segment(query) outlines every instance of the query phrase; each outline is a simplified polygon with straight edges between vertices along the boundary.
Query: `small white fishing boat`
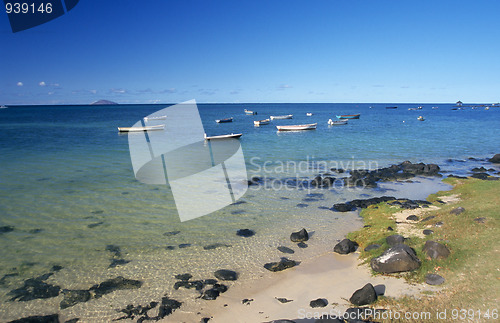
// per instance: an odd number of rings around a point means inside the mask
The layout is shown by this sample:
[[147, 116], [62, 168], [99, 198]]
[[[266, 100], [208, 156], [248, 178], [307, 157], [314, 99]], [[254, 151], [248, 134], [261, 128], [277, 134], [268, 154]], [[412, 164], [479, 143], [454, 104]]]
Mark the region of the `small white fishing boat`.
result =
[[225, 123], [232, 122], [233, 120], [232, 116], [231, 118], [222, 119], [214, 120], [218, 123]]
[[209, 136], [206, 135], [206, 132], [204, 135], [204, 139], [207, 140], [227, 139], [232, 138], [238, 138], [242, 136], [242, 133], [236, 134], [233, 133], [225, 135]]
[[244, 109], [245, 114], [250, 115], [257, 115], [257, 112], [245, 109], [245, 111]]
[[312, 116], [314, 114], [312, 113], [306, 113], [306, 116]]
[[313, 124], [294, 125], [292, 125], [276, 126], [279, 132], [280, 131], [295, 131], [308, 130], [312, 130], [316, 129], [317, 123], [315, 123]]
[[254, 121], [254, 124], [255, 126], [266, 125], [270, 123], [270, 119], [266, 119], [262, 120], [258, 120]]
[[328, 120], [328, 125], [343, 125], [348, 124], [348, 119], [335, 120], [335, 121], [331, 119]]
[[118, 131], [121, 132], [139, 132], [146, 131], [163, 130], [165, 127], [164, 123], [163, 125], [148, 126], [142, 127], [118, 127]]
[[439, 109], [439, 107], [435, 106], [433, 106], [432, 109]]
[[147, 122], [148, 121], [160, 120], [164, 120], [166, 119], [166, 115], [162, 115], [164, 116], [147, 117], [142, 118]]
[[419, 116], [417, 119], [420, 121], [424, 121], [426, 119], [422, 116]]
[[485, 107], [485, 110], [489, 110], [490, 108], [489, 107]]
[[293, 117], [293, 115], [291, 114], [287, 115], [275, 116], [270, 116], [270, 119], [273, 120], [289, 119], [292, 119]]
[[9, 107], [3, 105], [2, 105], [1, 104], [0, 109], [5, 109]]

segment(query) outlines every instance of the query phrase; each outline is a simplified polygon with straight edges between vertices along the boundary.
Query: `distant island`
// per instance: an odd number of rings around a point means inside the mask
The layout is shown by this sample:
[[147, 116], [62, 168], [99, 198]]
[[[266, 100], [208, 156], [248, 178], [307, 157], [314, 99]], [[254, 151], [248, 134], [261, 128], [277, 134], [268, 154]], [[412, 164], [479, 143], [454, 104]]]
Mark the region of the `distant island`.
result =
[[107, 100], [99, 100], [97, 101], [96, 101], [90, 104], [91, 105], [118, 105], [118, 103]]

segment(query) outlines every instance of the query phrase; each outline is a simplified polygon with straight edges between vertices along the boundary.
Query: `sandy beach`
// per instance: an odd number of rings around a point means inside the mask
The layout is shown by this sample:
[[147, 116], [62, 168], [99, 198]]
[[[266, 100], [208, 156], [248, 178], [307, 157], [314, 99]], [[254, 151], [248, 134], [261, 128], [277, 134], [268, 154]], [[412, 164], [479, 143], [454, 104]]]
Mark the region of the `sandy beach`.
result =
[[[266, 322], [281, 319], [288, 319], [297, 322], [314, 322], [316, 318], [326, 313], [343, 313], [348, 308], [354, 306], [347, 301], [355, 291], [370, 282], [375, 288], [378, 294], [393, 297], [400, 297], [406, 295], [411, 295], [417, 298], [424, 291], [435, 291], [441, 288], [424, 284], [407, 284], [404, 279], [385, 276], [372, 276], [369, 267], [365, 265], [360, 265], [357, 254], [339, 255], [333, 252], [328, 253], [303, 262], [299, 265], [285, 271], [266, 274], [261, 279], [234, 283], [229, 290], [214, 301], [195, 304], [187, 304], [164, 320], [164, 322], [197, 322], [202, 318], [209, 317], [211, 322], [242, 322]], [[329, 302], [325, 308], [310, 308], [310, 302], [319, 298], [325, 299]], [[279, 302], [278, 298], [287, 299], [286, 303]]]

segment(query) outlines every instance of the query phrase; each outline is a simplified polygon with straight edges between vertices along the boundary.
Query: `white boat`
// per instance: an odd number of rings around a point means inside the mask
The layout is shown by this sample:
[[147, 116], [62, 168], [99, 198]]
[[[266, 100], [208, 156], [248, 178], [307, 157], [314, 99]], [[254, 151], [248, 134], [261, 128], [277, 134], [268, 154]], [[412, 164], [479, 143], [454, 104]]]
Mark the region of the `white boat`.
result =
[[335, 121], [331, 119], [328, 120], [328, 125], [343, 125], [348, 124], [348, 119], [335, 120]]
[[227, 139], [232, 138], [238, 138], [242, 136], [242, 133], [236, 134], [233, 133], [225, 135], [211, 136], [207, 136], [205, 132], [204, 137], [204, 139], [207, 140]]
[[433, 107], [431, 108], [433, 109], [439, 109], [439, 107], [435, 106]]
[[270, 119], [273, 120], [289, 119], [292, 119], [293, 117], [293, 115], [291, 114], [287, 115], [275, 116], [270, 116]]
[[270, 123], [270, 119], [266, 119], [262, 120], [258, 120], [254, 121], [254, 124], [255, 126], [266, 125]]
[[419, 116], [417, 119], [420, 121], [424, 121], [426, 119], [422, 116]]
[[306, 113], [306, 116], [312, 116], [314, 114], [312, 113]]
[[149, 131], [160, 130], [164, 130], [165, 126], [164, 124], [162, 125], [149, 126], [141, 127], [118, 127], [118, 131], [121, 132], [136, 132]]
[[489, 110], [490, 108], [489, 107], [485, 107], [485, 110]]
[[144, 117], [144, 119], [143, 117], [144, 121], [148, 122], [146, 121], [160, 120], [164, 120], [166, 119], [166, 115], [162, 115], [164, 116], [148, 117]]
[[1, 107], [0, 105], [0, 109], [5, 109], [9, 107], [3, 105]]
[[292, 125], [276, 126], [279, 132], [280, 131], [295, 131], [308, 130], [312, 130], [316, 129], [317, 123], [315, 123], [313, 124], [294, 125]]
[[250, 115], [257, 115], [257, 112], [245, 109], [245, 111], [244, 109], [245, 114]]

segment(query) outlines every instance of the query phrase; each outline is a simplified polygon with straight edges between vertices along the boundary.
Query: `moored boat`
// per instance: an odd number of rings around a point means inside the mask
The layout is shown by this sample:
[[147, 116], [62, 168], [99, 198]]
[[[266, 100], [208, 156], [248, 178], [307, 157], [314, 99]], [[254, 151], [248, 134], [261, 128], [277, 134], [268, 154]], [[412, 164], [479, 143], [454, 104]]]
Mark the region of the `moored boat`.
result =
[[227, 139], [234, 138], [238, 138], [242, 136], [242, 133], [236, 134], [233, 133], [224, 135], [211, 136], [207, 136], [205, 132], [204, 137], [204, 139], [207, 140]]
[[163, 125], [148, 126], [142, 127], [118, 127], [118, 131], [121, 132], [140, 132], [144, 131], [163, 130], [165, 127], [164, 123]]
[[275, 126], [278, 130], [279, 131], [295, 131], [308, 130], [312, 130], [316, 129], [317, 123], [312, 124], [294, 125]]
[[5, 109], [8, 107], [3, 105], [2, 105], [1, 104], [0, 109]]
[[293, 117], [293, 115], [291, 114], [287, 115], [275, 116], [270, 116], [270, 119], [273, 120], [289, 119], [292, 119]]
[[258, 120], [254, 121], [254, 124], [255, 126], [266, 125], [270, 123], [270, 120], [269, 119], [265, 119], [263, 120]]
[[337, 115], [336, 117], [339, 119], [358, 119], [360, 118], [360, 114], [355, 114], [353, 115]]
[[348, 123], [348, 119], [335, 120], [335, 121], [331, 119], [328, 120], [328, 125], [344, 125]]
[[245, 109], [245, 111], [244, 109], [245, 114], [250, 115], [257, 115], [257, 112]]
[[306, 113], [306, 116], [312, 116], [314, 114], [312, 113]]
[[426, 119], [422, 116], [419, 116], [417, 119], [420, 121], [424, 121]]
[[148, 121], [160, 120], [164, 120], [166, 119], [166, 115], [162, 115], [164, 116], [147, 117], [142, 118], [147, 122]]
[[216, 121], [214, 122], [221, 123], [225, 123], [232, 122], [233, 120], [232, 116], [231, 118], [221, 119], [214, 120]]

